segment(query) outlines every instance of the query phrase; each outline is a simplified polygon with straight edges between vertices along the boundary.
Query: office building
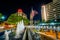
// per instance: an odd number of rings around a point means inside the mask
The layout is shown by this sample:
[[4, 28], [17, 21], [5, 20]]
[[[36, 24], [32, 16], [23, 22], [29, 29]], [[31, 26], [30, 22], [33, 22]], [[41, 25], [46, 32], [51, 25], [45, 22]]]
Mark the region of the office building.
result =
[[41, 6], [41, 11], [42, 9], [41, 13], [42, 15], [42, 20], [49, 21], [47, 20], [52, 21], [59, 21], [60, 19], [60, 0], [52, 0], [54, 1], [47, 4]]

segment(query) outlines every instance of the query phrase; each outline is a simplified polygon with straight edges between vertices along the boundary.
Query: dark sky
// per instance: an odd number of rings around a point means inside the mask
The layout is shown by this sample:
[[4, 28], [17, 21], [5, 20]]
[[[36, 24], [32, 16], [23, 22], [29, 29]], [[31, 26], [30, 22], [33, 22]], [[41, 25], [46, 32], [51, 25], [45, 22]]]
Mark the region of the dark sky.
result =
[[29, 16], [31, 9], [32, 6], [35, 10], [37, 10], [39, 14], [34, 17], [34, 21], [36, 18], [36, 20], [41, 19], [41, 7], [40, 9], [41, 5], [41, 4], [45, 4], [51, 2], [51, 0], [7, 0], [3, 1], [4, 0], [0, 1], [0, 12], [1, 12], [8, 17], [10, 14], [17, 12], [18, 7], [19, 8], [22, 8], [24, 12], [28, 15], [28, 20], [29, 18]]

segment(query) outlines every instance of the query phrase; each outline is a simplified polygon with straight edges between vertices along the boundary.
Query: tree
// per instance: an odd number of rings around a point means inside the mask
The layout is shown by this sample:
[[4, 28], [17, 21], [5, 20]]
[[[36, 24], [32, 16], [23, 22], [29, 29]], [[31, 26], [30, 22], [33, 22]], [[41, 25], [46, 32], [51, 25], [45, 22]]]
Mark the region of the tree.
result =
[[26, 25], [30, 24], [29, 23], [29, 20], [24, 18], [23, 18], [25, 26]]
[[0, 14], [0, 18], [3, 16], [1, 12]]
[[2, 16], [3, 16], [1, 12], [0, 14], [0, 23], [2, 20]]
[[29, 23], [29, 20], [25, 18], [21, 17], [23, 16], [18, 16], [17, 13], [13, 13], [15, 14], [11, 14], [8, 19], [7, 22], [10, 24], [17, 24], [17, 22], [21, 22], [19, 21], [24, 20], [24, 23], [27, 24]]

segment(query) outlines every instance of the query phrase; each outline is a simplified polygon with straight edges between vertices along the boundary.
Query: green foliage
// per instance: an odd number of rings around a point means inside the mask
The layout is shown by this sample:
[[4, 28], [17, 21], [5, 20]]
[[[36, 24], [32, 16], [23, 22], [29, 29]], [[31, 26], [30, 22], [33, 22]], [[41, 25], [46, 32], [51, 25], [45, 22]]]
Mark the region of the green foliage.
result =
[[15, 14], [11, 14], [8, 19], [7, 22], [10, 24], [17, 24], [17, 22], [21, 22], [19, 21], [24, 20], [24, 23], [27, 24], [29, 23], [29, 20], [25, 18], [21, 17], [23, 16], [18, 16], [16, 12]]
[[26, 25], [30, 24], [29, 23], [29, 20], [24, 18], [23, 18], [25, 26]]
[[0, 19], [2, 17], [2, 13], [0, 13]]
[[3, 16], [1, 12], [0, 14], [0, 18]]
[[11, 14], [8, 19], [8, 21], [7, 19], [8, 23], [12, 24], [17, 22], [15, 21], [19, 21], [15, 18], [17, 18], [17, 15], [15, 14]]
[[2, 22], [2, 18], [1, 17], [3, 16], [1, 12], [0, 15], [0, 22]]

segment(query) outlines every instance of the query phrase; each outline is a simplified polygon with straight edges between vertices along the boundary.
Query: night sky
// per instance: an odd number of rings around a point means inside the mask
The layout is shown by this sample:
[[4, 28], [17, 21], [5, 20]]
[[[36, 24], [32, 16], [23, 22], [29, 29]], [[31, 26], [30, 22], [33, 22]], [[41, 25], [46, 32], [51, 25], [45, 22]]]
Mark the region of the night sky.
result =
[[27, 15], [29, 20], [29, 16], [32, 6], [34, 10], [38, 11], [38, 13], [34, 18], [34, 20], [39, 20], [40, 19], [41, 21], [41, 6], [42, 4], [46, 4], [52, 1], [53, 0], [7, 0], [3, 1], [3, 0], [2, 1], [0, 0], [0, 12], [4, 14], [2, 15], [4, 15], [8, 18], [10, 15], [11, 14], [17, 12], [17, 11], [20, 7]]

